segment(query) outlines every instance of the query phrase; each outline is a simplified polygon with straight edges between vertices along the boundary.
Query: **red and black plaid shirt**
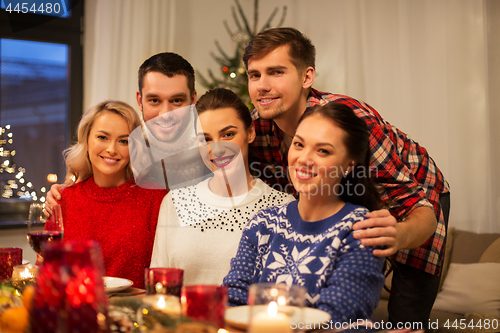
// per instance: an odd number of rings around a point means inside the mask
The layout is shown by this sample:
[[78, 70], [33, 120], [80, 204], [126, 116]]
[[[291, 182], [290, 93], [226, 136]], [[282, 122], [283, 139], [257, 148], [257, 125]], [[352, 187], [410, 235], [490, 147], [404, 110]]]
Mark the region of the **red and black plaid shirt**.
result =
[[[399, 250], [393, 257], [397, 261], [436, 275], [440, 274], [442, 260], [444, 256], [445, 227], [444, 220], [439, 201], [439, 194], [449, 192], [449, 186], [442, 174], [426, 150], [398, 129], [387, 122], [371, 107], [365, 103], [346, 96], [326, 93], [311, 89], [306, 106], [323, 105], [333, 101], [345, 104], [354, 110], [355, 114], [366, 122], [370, 131], [370, 143], [372, 155], [370, 167], [376, 174], [372, 173], [376, 182], [383, 186], [384, 190], [382, 196], [382, 200], [390, 202], [389, 211], [400, 221], [404, 220], [406, 216], [416, 208], [423, 206], [433, 208], [436, 213], [437, 225], [435, 233], [420, 247], [410, 250]], [[252, 113], [257, 135], [255, 140], [252, 144], [252, 153], [250, 167], [254, 174], [276, 189], [290, 193], [296, 194], [288, 177], [287, 147], [283, 139], [285, 135], [272, 120], [260, 120], [256, 109]]]

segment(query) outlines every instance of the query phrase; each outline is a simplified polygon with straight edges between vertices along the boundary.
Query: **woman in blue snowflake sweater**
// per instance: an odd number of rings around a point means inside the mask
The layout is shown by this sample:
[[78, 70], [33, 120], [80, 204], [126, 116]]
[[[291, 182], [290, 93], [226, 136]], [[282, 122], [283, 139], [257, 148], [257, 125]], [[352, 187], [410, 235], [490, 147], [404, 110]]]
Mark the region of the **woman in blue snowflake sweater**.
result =
[[288, 152], [289, 176], [300, 197], [298, 201], [262, 210], [253, 217], [244, 230], [236, 257], [231, 260], [231, 268], [223, 283], [228, 288], [230, 306], [247, 304], [249, 284], [264, 282], [284, 283], [304, 286], [307, 290], [307, 305], [329, 312], [334, 322], [345, 322], [360, 319], [370, 319], [375, 308], [385, 279], [382, 270], [384, 259], [372, 256], [373, 248], [364, 246], [353, 237], [353, 224], [365, 219], [365, 214], [381, 206], [379, 193], [370, 176], [369, 161], [369, 134], [366, 124], [346, 105], [334, 102], [309, 109], [303, 114]]

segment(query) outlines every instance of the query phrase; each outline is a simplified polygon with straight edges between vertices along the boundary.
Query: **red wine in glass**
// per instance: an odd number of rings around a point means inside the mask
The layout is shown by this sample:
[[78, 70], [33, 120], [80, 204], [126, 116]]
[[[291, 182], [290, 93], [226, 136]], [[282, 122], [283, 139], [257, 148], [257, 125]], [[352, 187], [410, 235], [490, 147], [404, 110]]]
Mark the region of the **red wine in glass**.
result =
[[33, 249], [37, 254], [41, 255], [41, 251], [42, 247], [48, 242], [55, 241], [62, 241], [64, 232], [60, 231], [35, 231], [27, 233], [28, 240], [30, 244]]
[[41, 254], [44, 246], [47, 242], [60, 241], [63, 239], [64, 230], [62, 218], [62, 213], [60, 205], [56, 205], [52, 207], [52, 213], [48, 218], [44, 212], [44, 205], [40, 203], [34, 203], [30, 205], [29, 215], [29, 219], [27, 227], [27, 239], [33, 249], [37, 254], [37, 264], [41, 264], [43, 261]]

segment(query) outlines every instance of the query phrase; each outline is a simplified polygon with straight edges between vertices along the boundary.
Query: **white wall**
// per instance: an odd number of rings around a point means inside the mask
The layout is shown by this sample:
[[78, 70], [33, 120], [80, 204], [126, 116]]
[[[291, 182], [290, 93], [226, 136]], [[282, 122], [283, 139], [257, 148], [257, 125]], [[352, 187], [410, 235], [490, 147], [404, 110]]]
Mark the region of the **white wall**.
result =
[[[430, 0], [410, 1], [388, 0], [260, 0], [259, 22], [261, 26], [277, 6], [280, 10], [274, 23], [281, 14], [282, 7], [286, 5], [288, 9], [284, 25], [296, 27], [311, 38], [317, 49], [317, 75], [314, 87], [321, 90], [348, 95], [369, 103], [388, 121], [408, 134], [427, 149], [451, 185], [451, 225], [461, 229], [479, 232], [500, 232], [500, 150], [496, 147], [500, 141], [500, 119], [498, 89], [500, 85], [499, 65], [500, 7], [497, 0]], [[210, 52], [218, 53], [213, 41], [218, 40], [225, 51], [232, 54], [234, 46], [223, 25], [224, 20], [235, 30], [231, 12], [232, 0], [86, 0], [85, 70], [85, 108], [105, 98], [118, 98], [135, 105], [137, 67], [148, 57], [163, 50], [177, 52], [193, 64], [197, 73], [206, 74], [210, 67], [216, 74], [219, 66], [210, 56]], [[247, 17], [253, 21], [253, 0], [239, 0]], [[200, 96], [206, 90], [198, 82], [196, 87]]]

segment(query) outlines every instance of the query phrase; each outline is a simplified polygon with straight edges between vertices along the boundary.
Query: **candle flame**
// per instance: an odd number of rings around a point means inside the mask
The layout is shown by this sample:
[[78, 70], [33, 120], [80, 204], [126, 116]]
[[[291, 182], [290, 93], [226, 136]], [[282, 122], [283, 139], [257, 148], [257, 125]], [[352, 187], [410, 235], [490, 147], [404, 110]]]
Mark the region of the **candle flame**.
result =
[[274, 301], [273, 301], [269, 303], [268, 309], [267, 311], [269, 316], [276, 316], [278, 311], [278, 306], [276, 302]]
[[165, 299], [164, 297], [160, 297], [157, 303], [157, 305], [160, 309], [164, 309], [166, 305]]
[[21, 279], [27, 279], [32, 278], [34, 277], [32, 273], [30, 272], [28, 268], [25, 268], [25, 270], [20, 272], [20, 275]]

